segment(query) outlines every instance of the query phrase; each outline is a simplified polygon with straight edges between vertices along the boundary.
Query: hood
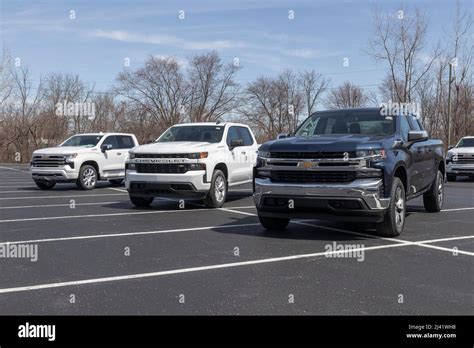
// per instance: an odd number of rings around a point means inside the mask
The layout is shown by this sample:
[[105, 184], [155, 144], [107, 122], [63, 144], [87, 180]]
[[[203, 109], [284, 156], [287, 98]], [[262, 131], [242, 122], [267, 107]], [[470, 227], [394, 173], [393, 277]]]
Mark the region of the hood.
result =
[[218, 143], [198, 142], [188, 142], [157, 142], [149, 144], [142, 145], [134, 148], [133, 151], [135, 153], [189, 153], [205, 151], [217, 147]]
[[33, 152], [33, 155], [60, 155], [87, 152], [93, 150], [98, 151], [98, 149], [97, 148], [82, 146], [56, 146], [58, 147], [53, 147], [41, 149], [37, 150]]
[[362, 149], [373, 149], [382, 147], [382, 142], [388, 137], [384, 136], [358, 135], [316, 135], [318, 136], [306, 137], [293, 137], [276, 140], [265, 143], [260, 148], [260, 150], [268, 151], [297, 152], [309, 152], [320, 151], [325, 152], [354, 151]]
[[450, 153], [455, 154], [453, 153], [462, 154], [474, 154], [474, 147], [461, 147], [459, 148], [453, 148], [449, 150], [448, 149], [448, 153]]

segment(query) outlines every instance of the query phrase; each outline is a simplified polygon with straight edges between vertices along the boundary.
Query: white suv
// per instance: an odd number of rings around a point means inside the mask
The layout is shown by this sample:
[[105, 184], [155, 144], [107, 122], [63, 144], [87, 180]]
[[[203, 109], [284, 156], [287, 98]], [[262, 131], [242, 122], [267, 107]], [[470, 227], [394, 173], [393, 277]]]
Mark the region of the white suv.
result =
[[126, 174], [125, 185], [129, 193], [132, 203], [138, 206], [150, 206], [155, 196], [189, 197], [203, 199], [205, 204], [210, 207], [221, 207], [225, 201], [228, 187], [251, 182], [258, 148], [254, 135], [248, 126], [235, 123], [189, 123], [175, 125], [164, 132], [154, 143], [140, 146], [130, 151], [130, 158], [126, 165]]
[[457, 176], [467, 176], [474, 177], [474, 136], [467, 136], [462, 138], [461, 138], [457, 145], [449, 149], [447, 154], [446, 163], [446, 172], [448, 181], [455, 181]]
[[88, 190], [93, 189], [98, 180], [108, 180], [113, 184], [121, 184], [125, 175], [125, 163], [128, 158], [128, 150], [139, 145], [135, 135], [122, 133], [86, 133], [72, 136], [57, 147], [45, 148], [33, 152], [30, 168], [33, 179], [40, 189], [50, 189], [60, 182], [75, 182], [78, 188]]

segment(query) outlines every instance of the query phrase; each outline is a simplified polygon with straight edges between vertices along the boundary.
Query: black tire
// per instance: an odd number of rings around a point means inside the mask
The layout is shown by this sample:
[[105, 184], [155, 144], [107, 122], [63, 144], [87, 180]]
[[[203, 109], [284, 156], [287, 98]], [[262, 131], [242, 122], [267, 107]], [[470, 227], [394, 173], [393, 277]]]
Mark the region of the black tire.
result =
[[384, 237], [395, 237], [401, 234], [403, 230], [405, 222], [406, 202], [405, 190], [402, 182], [398, 177], [394, 177], [392, 183], [390, 204], [388, 210], [385, 215], [383, 222], [377, 223], [377, 234]]
[[109, 180], [110, 183], [114, 186], [118, 186], [122, 184], [123, 183], [123, 179], [112, 179], [114, 180]]
[[150, 206], [154, 199], [154, 197], [142, 197], [132, 196], [130, 195], [129, 197], [131, 201], [135, 206], [140, 207], [146, 207]]
[[53, 182], [49, 182], [35, 181], [36, 184], [40, 189], [45, 190], [49, 190], [53, 188], [53, 187], [57, 184]]
[[90, 190], [94, 189], [97, 183], [98, 177], [97, 170], [91, 165], [83, 165], [80, 169], [78, 178], [76, 181], [76, 185], [79, 189], [86, 190]]
[[442, 172], [438, 170], [435, 180], [433, 181], [431, 189], [423, 195], [423, 200], [424, 206], [426, 211], [431, 212], [437, 212], [441, 211], [443, 205], [444, 197], [444, 178]]
[[456, 175], [447, 174], [447, 181], [450, 182], [455, 182], [456, 180]]
[[258, 219], [259, 217], [260, 222], [265, 229], [272, 231], [281, 231], [285, 230], [288, 225], [290, 221], [290, 219], [286, 218], [277, 218], [261, 216], [262, 215], [258, 214]]
[[211, 187], [209, 192], [204, 200], [203, 200], [205, 205], [211, 208], [220, 208], [225, 203], [228, 189], [227, 186], [227, 180], [224, 174], [221, 170], [214, 170], [211, 182]]

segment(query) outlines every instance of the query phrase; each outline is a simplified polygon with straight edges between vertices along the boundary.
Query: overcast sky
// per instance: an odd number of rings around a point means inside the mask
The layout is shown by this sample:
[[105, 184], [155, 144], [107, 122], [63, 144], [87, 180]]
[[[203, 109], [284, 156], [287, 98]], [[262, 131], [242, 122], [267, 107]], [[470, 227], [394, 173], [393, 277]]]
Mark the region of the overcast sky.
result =
[[[29, 66], [36, 79], [51, 72], [77, 73], [84, 81], [96, 84], [96, 90], [105, 91], [112, 85], [117, 74], [123, 69], [124, 59], [128, 56], [132, 70], [140, 66], [149, 55], [174, 56], [183, 64], [193, 54], [216, 50], [225, 62], [232, 62], [238, 56], [242, 68], [237, 77], [238, 82], [243, 84], [261, 75], [275, 75], [282, 70], [290, 68], [294, 70], [314, 69], [332, 79], [332, 87], [346, 79], [369, 90], [375, 89], [384, 72], [384, 66], [375, 64], [364, 52], [371, 35], [372, 26], [371, 15], [374, 4], [396, 16], [401, 4], [405, 3], [405, 13], [409, 16], [414, 4], [426, 10], [429, 20], [429, 49], [440, 39], [445, 39], [454, 14], [454, 0], [382, 1], [346, 0], [251, 1], [247, 0], [193, 1], [49, 1], [12, 1], [0, 0], [0, 39], [14, 57], [21, 57], [21, 64]], [[474, 1], [460, 0], [464, 8], [472, 8]], [[349, 58], [349, 67], [342, 66], [344, 57]], [[295, 19], [289, 19], [289, 11], [293, 11]], [[184, 19], [179, 19], [180, 11], [184, 11]], [[76, 19], [70, 19], [72, 9]]]

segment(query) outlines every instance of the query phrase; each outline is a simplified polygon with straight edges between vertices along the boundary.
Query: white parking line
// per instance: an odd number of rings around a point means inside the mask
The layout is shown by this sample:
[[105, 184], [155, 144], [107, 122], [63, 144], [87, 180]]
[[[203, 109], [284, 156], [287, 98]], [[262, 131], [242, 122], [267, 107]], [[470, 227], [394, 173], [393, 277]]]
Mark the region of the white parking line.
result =
[[[474, 253], [453, 249], [429, 245], [425, 242], [413, 242], [396, 238], [392, 238], [382, 237], [377, 236], [363, 233], [350, 231], [348, 230], [319, 225], [298, 221], [290, 221], [291, 223], [324, 229], [331, 230], [343, 233], [384, 240], [395, 242], [405, 245], [412, 245], [429, 248], [445, 251], [452, 253], [456, 252], [463, 255], [474, 256]], [[220, 210], [237, 213], [250, 216], [256, 216], [258, 215], [246, 212], [241, 212], [237, 210], [228, 209], [224, 208], [220, 208]]]
[[[126, 280], [147, 278], [178, 274], [229, 268], [271, 263], [279, 262], [324, 256], [330, 256], [347, 252], [342, 250], [340, 251], [328, 251], [305, 254], [301, 254], [270, 258], [261, 259], [238, 262], [211, 265], [205, 266], [186, 268], [155, 272], [134, 274], [119, 276], [95, 278], [73, 281], [42, 284], [18, 287], [6, 288], [0, 289], [0, 294], [56, 288], [63, 287], [84, 285]], [[395, 244], [382, 245], [367, 247], [363, 247], [351, 249], [352, 252], [374, 250], [403, 247], [408, 246], [404, 243], [393, 243]], [[422, 241], [413, 243], [424, 243]]]
[[[228, 268], [270, 263], [278, 262], [323, 256], [335, 254], [338, 254], [346, 251], [334, 251], [332, 252], [319, 252], [308, 254], [299, 254], [295, 255], [271, 258], [261, 259], [246, 261], [230, 263], [219, 264], [197, 267], [178, 269], [148, 273], [132, 274], [128, 275], [88, 279], [73, 281], [43, 284], [27, 286], [0, 289], [0, 294], [27, 291], [47, 289], [71, 286], [102, 283], [109, 282], [145, 278], [156, 277], [160, 276], [178, 274]], [[400, 247], [405, 245], [397, 243], [395, 244], [350, 249], [352, 252], [356, 252], [360, 250], [373, 250]]]
[[121, 193], [116, 193], [114, 194], [92, 194], [74, 195], [54, 196], [38, 196], [18, 197], [4, 197], [0, 198], [0, 200], [12, 200], [31, 199], [44, 199], [65, 198], [86, 197], [92, 197], [113, 196], [121, 196], [125, 194]]
[[115, 190], [116, 191], [128, 193], [129, 192], [125, 189], [122, 189], [110, 187], [107, 188], [113, 190]]
[[[35, 187], [33, 183], [31, 186], [23, 186], [13, 185], [9, 185], [5, 186], [0, 184], [0, 188], [33, 188]], [[32, 190], [27, 190], [30, 191]], [[19, 191], [14, 191], [17, 192]], [[1, 190], [0, 192], [2, 192]]]
[[28, 192], [44, 192], [38, 188], [33, 189], [35, 190], [18, 190], [4, 191], [0, 191], [0, 194], [5, 193], [11, 193]]
[[[83, 218], [100, 217], [117, 216], [140, 215], [154, 214], [175, 213], [183, 212], [204, 211], [217, 211], [213, 208], [199, 208], [197, 209], [188, 209], [166, 210], [140, 211], [141, 212], [129, 212], [125, 213], [123, 212], [117, 213], [99, 214], [95, 214], [63, 216], [41, 217], [36, 218], [32, 218], [12, 219], [0, 220], [0, 223], [15, 222], [35, 221], [52, 220], [64, 219]], [[254, 206], [247, 206], [238, 208], [242, 209], [254, 208]]]
[[1, 166], [0, 165], [0, 169], [12, 170], [15, 171], [22, 172], [30, 174], [30, 171], [28, 170], [22, 170], [14, 168], [7, 167]]
[[457, 211], [474, 210], [474, 207], [467, 207], [465, 208], [461, 208], [445, 209], [441, 210], [441, 212], [446, 212]]
[[[36, 208], [57, 207], [69, 207], [72, 205], [68, 203], [65, 204], [60, 204], [40, 205], [19, 206], [16, 206], [0, 207], [0, 211], [2, 209], [17, 209], [32, 208]], [[99, 202], [79, 203], [74, 203], [75, 206], [82, 206], [95, 205], [106, 204], [121, 203], [126, 201], [111, 201], [109, 202]]]
[[68, 241], [73, 240], [82, 240], [87, 239], [106, 238], [121, 237], [132, 236], [145, 235], [162, 234], [184, 232], [188, 232], [206, 230], [217, 229], [236, 228], [243, 227], [256, 226], [261, 225], [258, 223], [251, 223], [247, 224], [224, 225], [216, 226], [211, 226], [191, 228], [172, 229], [168, 230], [149, 231], [133, 232], [119, 233], [109, 234], [87, 235], [64, 237], [30, 240], [0, 242], [0, 245], [21, 244], [41, 243], [48, 242]]

